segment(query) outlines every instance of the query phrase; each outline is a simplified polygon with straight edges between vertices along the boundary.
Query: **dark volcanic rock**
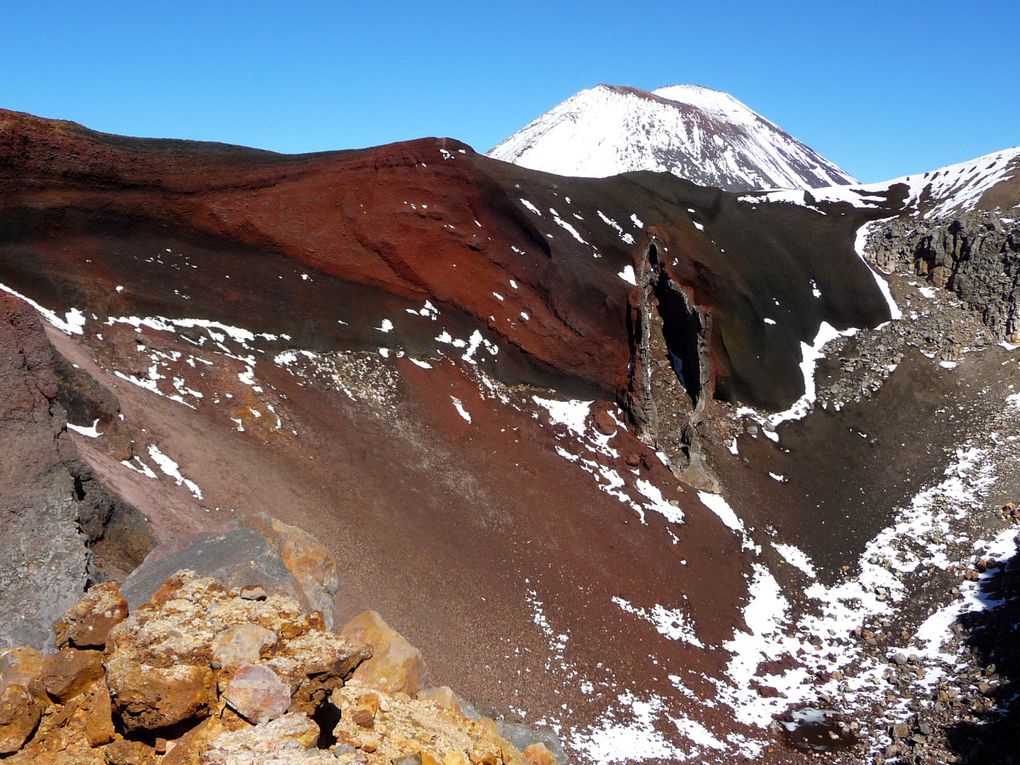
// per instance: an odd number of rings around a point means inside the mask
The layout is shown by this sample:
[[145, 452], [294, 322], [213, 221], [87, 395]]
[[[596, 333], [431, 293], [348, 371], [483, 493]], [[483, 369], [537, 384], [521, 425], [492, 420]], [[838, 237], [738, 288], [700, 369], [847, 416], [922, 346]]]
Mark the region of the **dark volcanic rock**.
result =
[[246, 587], [260, 587], [293, 595], [304, 607], [321, 611], [328, 627], [333, 622], [333, 601], [338, 585], [335, 563], [325, 548], [306, 532], [260, 513], [240, 520], [224, 529], [196, 534], [156, 547], [139, 567], [125, 580], [122, 591], [132, 609], [149, 599], [170, 575], [181, 569], [188, 569], [217, 579], [230, 587], [241, 589], [243, 598]]
[[73, 494], [73, 480], [66, 467], [63, 455], [74, 450], [63, 431], [63, 413], [54, 403], [57, 387], [53, 371], [53, 353], [37, 315], [29, 306], [0, 293], [0, 347], [4, 364], [0, 365], [0, 440], [4, 451], [0, 467], [0, 603], [0, 647], [20, 644], [43, 645], [55, 620], [81, 596], [87, 583], [90, 558], [85, 537], [78, 527], [77, 509]]
[[1020, 343], [1020, 314], [1017, 307], [1020, 294], [1020, 223], [993, 213], [971, 213], [932, 221], [898, 220], [886, 224], [874, 235], [869, 250], [874, 263], [888, 272], [906, 267], [936, 287], [944, 287], [956, 294], [965, 306], [980, 313], [982, 320], [996, 336], [1014, 343]]
[[[43, 645], [55, 620], [82, 595], [88, 583], [107, 576], [97, 565], [89, 546], [103, 539], [108, 525], [115, 516], [143, 549], [148, 536], [138, 512], [118, 499], [95, 479], [91, 469], [77, 457], [76, 451], [65, 430], [65, 413], [59, 404], [54, 352], [35, 310], [5, 294], [0, 294], [0, 441], [4, 449], [0, 467], [0, 611], [0, 646], [20, 644]], [[125, 559], [115, 549], [110, 549], [112, 560]]]
[[[375, 315], [399, 316], [428, 299], [442, 312], [444, 328], [454, 337], [479, 334], [503, 349], [491, 361], [496, 376], [506, 383], [526, 382], [579, 395], [621, 396], [626, 392], [631, 356], [629, 285], [618, 274], [644, 260], [653, 237], [659, 240], [660, 256], [694, 304], [717, 317], [709, 342], [713, 364], [707, 375], [719, 379], [729, 398], [772, 409], [784, 409], [803, 392], [799, 343], [812, 341], [822, 320], [836, 327], [873, 326], [889, 316], [869, 271], [852, 252], [854, 231], [866, 219], [890, 214], [884, 203], [868, 210], [828, 204], [837, 214], [823, 216], [797, 205], [774, 205], [766, 215], [731, 194], [699, 187], [663, 173], [632, 173], [608, 179], [558, 178], [489, 159], [450, 139], [426, 139], [357, 151], [288, 156], [232, 147], [107, 136], [73, 125], [0, 111], [0, 280], [48, 306], [101, 303], [109, 315], [199, 316], [236, 325], [240, 314], [251, 331], [288, 334], [293, 348], [376, 349], [379, 337]], [[411, 354], [435, 353], [434, 327], [400, 324], [388, 339]], [[297, 268], [318, 272], [313, 283], [285, 278]], [[75, 254], [85, 248], [106, 265], [99, 270]], [[187, 262], [164, 260], [148, 253], [188, 252]], [[174, 294], [167, 294], [166, 268], [174, 268]], [[65, 194], [59, 207], [48, 202], [53, 187]], [[554, 221], [564, 214], [576, 236]], [[761, 320], [775, 314], [778, 324], [769, 329]], [[827, 297], [814, 300], [812, 282]], [[336, 322], [336, 306], [349, 318]]]

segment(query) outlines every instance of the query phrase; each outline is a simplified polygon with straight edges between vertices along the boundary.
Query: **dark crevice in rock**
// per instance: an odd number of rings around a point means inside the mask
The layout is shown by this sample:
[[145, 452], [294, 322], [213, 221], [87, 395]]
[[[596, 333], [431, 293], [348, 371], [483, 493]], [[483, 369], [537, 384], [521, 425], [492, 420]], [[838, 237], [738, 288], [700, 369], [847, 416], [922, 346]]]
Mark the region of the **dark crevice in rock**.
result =
[[158, 738], [171, 741], [179, 739], [193, 730], [205, 720], [202, 716], [196, 716], [165, 727], [152, 729], [133, 729], [129, 726], [125, 726], [122, 715], [114, 714], [113, 718], [115, 730], [122, 735], [125, 740], [136, 741], [144, 744], [148, 747], [155, 747]]
[[625, 406], [641, 440], [666, 455], [671, 469], [680, 478], [698, 487], [715, 487], [716, 481], [698, 442], [697, 425], [708, 399], [714, 396], [710, 343], [711, 315], [698, 304], [693, 289], [679, 282], [665, 258], [667, 249], [653, 238], [638, 269], [638, 286], [632, 291], [630, 318], [631, 355], [628, 392]]
[[340, 720], [340, 710], [327, 700], [317, 706], [311, 718], [319, 728], [320, 732], [317, 744], [318, 749], [328, 749], [336, 745], [337, 739], [333, 732]]

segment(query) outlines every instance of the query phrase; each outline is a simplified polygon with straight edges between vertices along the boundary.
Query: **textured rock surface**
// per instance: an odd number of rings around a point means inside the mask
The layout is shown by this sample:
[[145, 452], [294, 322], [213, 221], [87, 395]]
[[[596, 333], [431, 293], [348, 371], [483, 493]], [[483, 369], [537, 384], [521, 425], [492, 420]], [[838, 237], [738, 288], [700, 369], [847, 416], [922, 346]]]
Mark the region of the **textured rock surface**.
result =
[[64, 648], [47, 657], [42, 665], [40, 679], [43, 688], [50, 697], [64, 703], [82, 692], [103, 676], [102, 656], [98, 651]]
[[67, 611], [62, 619], [54, 625], [57, 647], [69, 646], [82, 649], [87, 648], [101, 649], [105, 646], [112, 628], [128, 617], [128, 604], [120, 593], [118, 584], [111, 582], [105, 582], [92, 587], [81, 600]]
[[263, 512], [242, 519], [224, 529], [192, 535], [156, 547], [125, 581], [122, 590], [133, 608], [151, 597], [162, 583], [176, 571], [186, 569], [215, 578], [232, 587], [261, 586], [267, 589], [292, 595], [306, 608], [321, 611], [327, 628], [332, 626], [334, 598], [338, 585], [335, 563], [326, 549], [305, 531], [272, 518]]
[[246, 720], [254, 724], [264, 723], [278, 718], [288, 711], [291, 703], [290, 689], [271, 668], [264, 665], [245, 665], [238, 668], [221, 693], [222, 697], [230, 707]]
[[[42, 646], [57, 618], [82, 595], [89, 581], [105, 577], [90, 548], [102, 540], [111, 519], [125, 520], [137, 544], [145, 549], [147, 535], [136, 511], [120, 501], [92, 477], [92, 471], [80, 460], [65, 430], [66, 415], [57, 400], [58, 390], [54, 353], [34, 309], [0, 291], [0, 438], [4, 451], [0, 466], [0, 609], [0, 646], [23, 644]], [[111, 559], [123, 559], [115, 545], [107, 551]]]
[[421, 652], [387, 624], [378, 612], [369, 610], [357, 615], [342, 627], [341, 634], [355, 642], [369, 646], [373, 655], [358, 667], [355, 673], [356, 680], [362, 685], [391, 693], [403, 692], [412, 696], [419, 690], [426, 668]]
[[71, 445], [62, 433], [64, 415], [54, 400], [58, 389], [53, 371], [53, 353], [34, 310], [5, 294], [0, 293], [0, 344], [4, 362], [0, 367], [0, 443], [4, 443], [4, 458], [0, 462], [0, 597], [0, 645], [28, 644], [40, 646], [49, 635], [53, 622], [83, 594], [88, 579], [89, 557], [84, 536], [77, 527], [77, 511], [72, 495], [73, 481], [64, 464], [64, 455]]
[[342, 637], [326, 631], [319, 612], [306, 613], [297, 601], [285, 595], [270, 595], [264, 600], [249, 600], [212, 579], [184, 571], [170, 579], [126, 621], [115, 627], [111, 635], [111, 656], [107, 661], [107, 672], [115, 704], [129, 729], [154, 729], [206, 714], [215, 700], [216, 682], [213, 640], [243, 625], [253, 625], [282, 639], [260, 644], [273, 647], [257, 658], [287, 683], [296, 706], [312, 706], [340, 682], [367, 653]]
[[[500, 735], [493, 720], [466, 718], [451, 688], [441, 688], [417, 700], [403, 692], [385, 693], [351, 680], [354, 669], [370, 655], [370, 647], [325, 630], [319, 612], [307, 613], [293, 597], [267, 592], [252, 596], [186, 570], [173, 576], [130, 616], [110, 628], [111, 614], [122, 615], [122, 599], [115, 585], [106, 585], [85, 596], [55, 626], [67, 646], [45, 658], [32, 649], [12, 649], [0, 656], [0, 755], [11, 755], [10, 763], [133, 765], [162, 762], [166, 765], [244, 765], [248, 763], [378, 763], [382, 765], [408, 757], [450, 765], [555, 762], [533, 736], [521, 741], [527, 757]], [[381, 656], [398, 657], [405, 688], [409, 686], [406, 658], [421, 662], [420, 653], [370, 612], [361, 627]], [[77, 648], [102, 642], [104, 650]]]
[[224, 667], [232, 667], [258, 662], [264, 649], [277, 643], [277, 636], [273, 631], [255, 624], [242, 624], [231, 628], [214, 639], [211, 646], [213, 667], [218, 669]]
[[337, 763], [336, 758], [331, 753], [314, 749], [320, 733], [318, 726], [309, 718], [300, 714], [289, 714], [266, 724], [234, 732], [224, 733], [213, 739], [201, 756], [201, 765], [231, 765], [248, 762], [264, 762], [276, 765], [327, 763]]
[[966, 307], [979, 313], [982, 320], [998, 338], [1020, 344], [1020, 314], [1017, 307], [1020, 294], [1020, 222], [991, 213], [971, 213], [932, 221], [897, 220], [884, 224], [871, 239], [869, 255], [874, 263], [886, 271], [907, 269], [924, 278], [933, 287], [944, 287], [956, 295]]
[[342, 714], [334, 732], [340, 745], [345, 745], [367, 756], [363, 761], [373, 763], [390, 763], [409, 756], [431, 757], [439, 763], [524, 763], [523, 756], [512, 744], [499, 735], [495, 723], [486, 717], [474, 722], [459, 712], [426, 699], [411, 698], [404, 694], [390, 694], [378, 690], [377, 711], [372, 715], [364, 715], [366, 688], [353, 683], [334, 692], [332, 701]]
[[35, 729], [39, 721], [41, 713], [41, 705], [24, 686], [12, 684], [6, 686], [0, 693], [0, 755], [9, 754], [18, 750], [24, 743]]

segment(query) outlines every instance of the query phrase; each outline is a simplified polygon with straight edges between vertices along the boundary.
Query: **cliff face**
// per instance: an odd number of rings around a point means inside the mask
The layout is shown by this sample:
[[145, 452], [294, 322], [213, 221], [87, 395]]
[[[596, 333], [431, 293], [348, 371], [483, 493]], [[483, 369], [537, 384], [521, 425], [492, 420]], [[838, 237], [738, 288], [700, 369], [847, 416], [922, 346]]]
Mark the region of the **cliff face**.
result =
[[139, 513], [109, 493], [80, 458], [65, 428], [66, 416], [60, 401], [67, 386], [57, 372], [61, 364], [45, 334], [39, 315], [28, 305], [5, 294], [0, 295], [0, 442], [4, 444], [0, 474], [0, 647], [19, 644], [41, 645], [48, 638], [52, 624], [84, 591], [87, 584], [131, 571], [152, 544]]
[[887, 223], [874, 232], [870, 249], [872, 262], [887, 272], [907, 267], [932, 287], [949, 289], [969, 309], [979, 313], [982, 320], [999, 339], [1020, 345], [1020, 314], [1017, 307], [1020, 294], [1020, 224], [1014, 219], [991, 213], [976, 212], [929, 221], [900, 220]]

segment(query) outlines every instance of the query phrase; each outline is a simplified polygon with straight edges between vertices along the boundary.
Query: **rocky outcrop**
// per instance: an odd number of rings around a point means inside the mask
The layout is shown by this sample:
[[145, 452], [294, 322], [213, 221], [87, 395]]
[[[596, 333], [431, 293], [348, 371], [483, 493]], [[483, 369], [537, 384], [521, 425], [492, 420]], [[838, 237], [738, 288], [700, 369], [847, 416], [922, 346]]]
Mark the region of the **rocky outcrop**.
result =
[[[0, 443], [5, 444], [0, 470], [0, 614], [0, 646], [20, 644], [42, 646], [54, 621], [83, 594], [88, 582], [105, 579], [108, 571], [93, 554], [93, 547], [103, 541], [109, 526], [116, 520], [136, 549], [151, 546], [140, 514], [96, 481], [90, 468], [80, 460], [66, 432], [66, 416], [58, 401], [59, 385], [55, 353], [33, 308], [0, 292], [0, 430]], [[130, 564], [130, 551], [118, 552], [118, 543], [105, 551], [115, 570]]]
[[305, 609], [320, 611], [328, 628], [333, 625], [333, 604], [338, 585], [335, 561], [323, 545], [302, 529], [284, 523], [261, 512], [241, 519], [222, 529], [188, 535], [157, 546], [125, 581], [122, 590], [133, 609], [152, 597], [165, 580], [178, 570], [186, 569], [215, 578], [231, 587], [242, 588], [243, 596], [250, 599], [264, 598], [257, 588], [286, 593], [297, 599]]
[[950, 290], [970, 309], [979, 312], [982, 320], [998, 338], [1020, 344], [1020, 312], [1017, 307], [1020, 296], [1020, 223], [991, 212], [966, 214], [931, 221], [915, 220], [894, 220], [877, 229], [870, 242], [869, 257], [874, 264], [886, 271], [908, 269], [933, 286]]
[[[173, 575], [130, 615], [115, 584], [100, 585], [73, 607], [55, 627], [62, 649], [46, 657], [30, 649], [11, 649], [0, 655], [0, 752], [11, 764], [146, 763], [213, 765], [254, 762], [293, 763], [442, 763], [446, 765], [550, 765], [556, 760], [536, 736], [521, 751], [501, 735], [496, 723], [488, 718], [468, 718], [451, 692], [415, 694], [420, 653], [372, 611], [354, 621], [372, 647], [327, 630], [321, 613], [307, 610], [290, 595], [263, 591], [254, 599], [250, 592], [186, 570]], [[375, 651], [377, 657], [372, 673], [356, 672]], [[404, 673], [401, 689], [393, 680], [398, 669]]]
[[341, 634], [356, 642], [368, 646], [372, 652], [372, 656], [358, 667], [354, 677], [363, 685], [391, 693], [403, 693], [412, 695], [418, 692], [427, 669], [421, 652], [387, 624], [378, 612], [366, 611], [351, 619], [341, 630]]

